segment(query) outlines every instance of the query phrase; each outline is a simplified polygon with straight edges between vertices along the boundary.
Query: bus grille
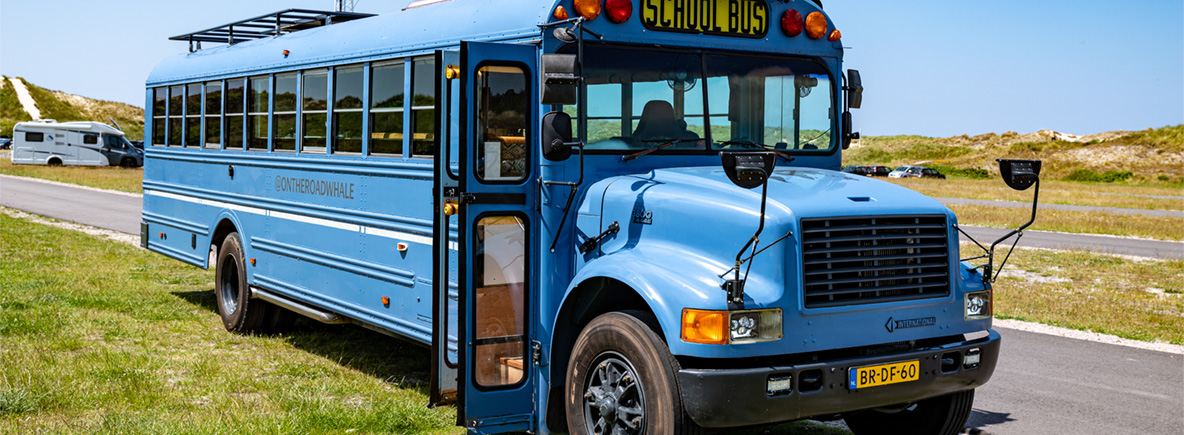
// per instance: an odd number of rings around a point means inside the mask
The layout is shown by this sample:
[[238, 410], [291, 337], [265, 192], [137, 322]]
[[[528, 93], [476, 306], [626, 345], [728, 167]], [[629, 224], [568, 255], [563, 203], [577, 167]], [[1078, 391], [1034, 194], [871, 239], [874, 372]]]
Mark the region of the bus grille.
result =
[[804, 300], [807, 308], [842, 306], [941, 297], [949, 295], [949, 253], [946, 216], [941, 215], [899, 216], [805, 219], [801, 222], [802, 236]]

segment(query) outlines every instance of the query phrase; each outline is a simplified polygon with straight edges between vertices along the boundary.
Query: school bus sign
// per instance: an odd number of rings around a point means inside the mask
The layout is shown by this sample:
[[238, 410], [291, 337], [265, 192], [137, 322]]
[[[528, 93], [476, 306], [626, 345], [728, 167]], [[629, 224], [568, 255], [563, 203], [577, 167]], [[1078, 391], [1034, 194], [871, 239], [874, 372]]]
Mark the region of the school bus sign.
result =
[[754, 38], [763, 38], [768, 30], [769, 16], [769, 5], [763, 0], [642, 0], [640, 7], [642, 23], [649, 30], [688, 33], [699, 33], [711, 35]]

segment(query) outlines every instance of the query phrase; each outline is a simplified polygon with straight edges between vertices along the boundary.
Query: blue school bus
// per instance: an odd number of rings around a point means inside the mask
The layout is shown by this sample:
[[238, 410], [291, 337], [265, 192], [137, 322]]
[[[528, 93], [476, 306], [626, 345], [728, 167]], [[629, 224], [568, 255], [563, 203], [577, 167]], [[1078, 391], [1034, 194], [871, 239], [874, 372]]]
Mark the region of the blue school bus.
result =
[[[418, 0], [384, 16], [290, 9], [170, 38], [189, 43], [189, 51], [162, 61], [147, 78], [146, 152], [141, 240], [145, 248], [199, 267], [214, 269], [217, 310], [229, 332], [250, 333], [282, 327], [296, 314], [329, 323], [351, 323], [432, 347], [431, 405], [456, 403], [457, 423], [473, 433], [534, 432], [669, 434], [807, 419], [844, 419], [855, 433], [951, 434], [963, 428], [977, 387], [988, 381], [997, 363], [1001, 336], [992, 329], [992, 252], [960, 261], [957, 217], [935, 200], [889, 183], [840, 172], [842, 152], [854, 137], [850, 110], [862, 104], [859, 72], [842, 70], [842, 35], [817, 0], [534, 0], [530, 1]], [[1039, 161], [1000, 161], [1004, 180], [1021, 188], [1038, 183]]]

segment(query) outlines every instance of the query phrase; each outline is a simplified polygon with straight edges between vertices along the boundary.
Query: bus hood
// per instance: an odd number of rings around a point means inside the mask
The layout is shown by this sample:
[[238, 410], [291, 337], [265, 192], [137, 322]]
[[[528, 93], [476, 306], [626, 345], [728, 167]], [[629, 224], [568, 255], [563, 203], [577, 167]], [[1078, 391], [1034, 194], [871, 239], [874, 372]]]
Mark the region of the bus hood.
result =
[[[678, 271], [674, 277], [665, 276], [655, 280], [670, 283], [672, 279], [683, 280], [688, 306], [724, 306], [725, 298], [719, 288], [721, 276], [734, 265], [737, 254], [756, 231], [760, 223], [761, 188], [743, 189], [733, 184], [720, 167], [654, 169], [649, 173], [612, 177], [596, 183], [582, 204], [578, 221], [579, 243], [599, 234], [616, 222], [620, 230], [602, 238], [599, 245], [580, 256], [584, 276], [595, 275], [596, 263], [616, 257], [614, 261], [651, 264], [653, 268], [640, 268], [657, 274], [664, 270]], [[955, 223], [952, 212], [937, 201], [911, 190], [869, 177], [813, 168], [777, 169], [769, 180], [765, 227], [759, 239], [758, 249], [766, 247], [785, 236], [778, 249], [770, 249], [758, 256], [752, 267], [745, 297], [757, 306], [780, 305], [792, 277], [785, 272], [797, 270], [800, 219], [829, 217], [907, 215], [940, 215]]]

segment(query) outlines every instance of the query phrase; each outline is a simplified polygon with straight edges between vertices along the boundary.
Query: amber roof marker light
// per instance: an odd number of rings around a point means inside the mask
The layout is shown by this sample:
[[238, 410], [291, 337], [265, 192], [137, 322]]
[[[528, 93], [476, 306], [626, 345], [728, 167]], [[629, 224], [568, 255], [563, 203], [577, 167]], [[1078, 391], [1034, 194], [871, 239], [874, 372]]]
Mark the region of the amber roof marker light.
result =
[[587, 20], [593, 20], [600, 15], [602, 6], [600, 0], [573, 0], [573, 5], [576, 11], [576, 14]]
[[841, 39], [841, 33], [839, 30], [835, 29], [829, 34], [828, 39], [830, 41], [837, 41]]
[[828, 22], [825, 16], [821, 12], [812, 12], [806, 17], [805, 26], [805, 31], [808, 37], [812, 39], [820, 39], [826, 36], [826, 32], [828, 27]]

